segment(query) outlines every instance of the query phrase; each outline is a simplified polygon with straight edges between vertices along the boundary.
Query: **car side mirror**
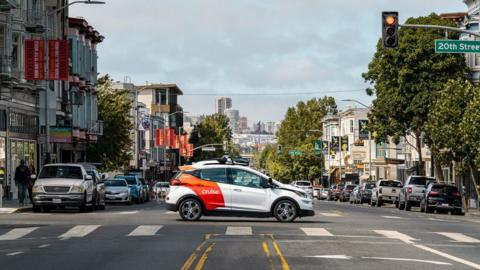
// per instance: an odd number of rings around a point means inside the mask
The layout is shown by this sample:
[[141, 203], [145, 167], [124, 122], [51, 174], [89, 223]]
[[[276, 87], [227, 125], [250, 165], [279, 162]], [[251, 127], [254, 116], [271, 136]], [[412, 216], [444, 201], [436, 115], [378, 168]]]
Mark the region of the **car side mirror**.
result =
[[104, 174], [102, 174], [101, 177], [102, 180], [106, 179], [106, 175]]
[[271, 178], [268, 179], [268, 184], [271, 185], [273, 185], [273, 179]]
[[32, 174], [30, 177], [30, 179], [34, 180], [38, 177], [34, 174]]
[[86, 180], [92, 180], [93, 179], [91, 175], [87, 175], [86, 178]]

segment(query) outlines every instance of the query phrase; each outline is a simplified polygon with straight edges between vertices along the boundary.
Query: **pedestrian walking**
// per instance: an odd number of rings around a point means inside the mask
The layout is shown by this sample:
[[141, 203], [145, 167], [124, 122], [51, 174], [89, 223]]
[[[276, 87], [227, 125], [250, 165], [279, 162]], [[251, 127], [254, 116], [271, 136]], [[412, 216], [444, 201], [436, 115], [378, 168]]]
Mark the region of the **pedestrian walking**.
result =
[[30, 201], [33, 206], [33, 188], [35, 181], [35, 179], [33, 179], [29, 176], [37, 174], [35, 172], [35, 167], [32, 165], [30, 165], [29, 168], [28, 186], [28, 193], [30, 200]]
[[28, 186], [30, 175], [29, 169], [28, 168], [25, 164], [25, 160], [20, 160], [20, 165], [16, 168], [15, 173], [14, 179], [16, 184], [18, 188], [18, 197], [20, 206], [24, 206], [24, 202], [26, 195], [26, 193]]

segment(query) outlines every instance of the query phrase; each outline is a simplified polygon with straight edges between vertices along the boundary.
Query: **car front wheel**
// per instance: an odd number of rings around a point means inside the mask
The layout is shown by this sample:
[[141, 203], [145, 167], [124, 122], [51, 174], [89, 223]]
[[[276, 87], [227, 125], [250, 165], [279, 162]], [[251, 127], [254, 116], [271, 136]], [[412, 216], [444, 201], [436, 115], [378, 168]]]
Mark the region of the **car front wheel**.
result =
[[291, 222], [295, 220], [297, 216], [297, 208], [295, 204], [292, 201], [288, 200], [282, 200], [277, 203], [274, 208], [274, 215], [277, 220], [281, 222]]
[[190, 198], [181, 202], [180, 206], [179, 207], [179, 213], [182, 219], [186, 221], [195, 221], [199, 219], [202, 215], [202, 207], [200, 203], [197, 199], [191, 198]]

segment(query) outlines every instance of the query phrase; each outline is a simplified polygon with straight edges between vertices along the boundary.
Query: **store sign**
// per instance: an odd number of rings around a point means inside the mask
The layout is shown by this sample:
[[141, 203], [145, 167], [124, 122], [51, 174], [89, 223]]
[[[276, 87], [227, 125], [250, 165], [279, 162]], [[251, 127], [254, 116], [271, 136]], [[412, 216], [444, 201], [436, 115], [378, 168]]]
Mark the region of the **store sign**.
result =
[[26, 80], [45, 80], [45, 42], [42, 40], [31, 40], [28, 39], [24, 41], [24, 71], [25, 71], [24, 75]]
[[72, 143], [72, 128], [66, 127], [50, 127], [49, 133], [50, 137], [50, 142], [55, 143]]
[[49, 55], [48, 53], [49, 58], [48, 67], [49, 68], [48, 77], [49, 80], [68, 80], [69, 74], [69, 48], [68, 41], [64, 40], [49, 40], [48, 45]]
[[367, 120], [359, 120], [359, 139], [364, 140], [368, 140], [369, 138], [369, 132], [367, 128], [369, 121]]

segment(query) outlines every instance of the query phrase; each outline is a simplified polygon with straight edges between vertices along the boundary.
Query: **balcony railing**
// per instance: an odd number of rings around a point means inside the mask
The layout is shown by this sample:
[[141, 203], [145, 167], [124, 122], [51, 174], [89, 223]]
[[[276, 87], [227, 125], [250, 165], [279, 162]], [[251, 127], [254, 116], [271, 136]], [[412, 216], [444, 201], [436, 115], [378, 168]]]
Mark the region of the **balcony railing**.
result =
[[44, 33], [46, 29], [46, 13], [43, 11], [34, 9], [32, 10], [27, 10], [26, 13], [27, 14], [26, 19], [26, 27], [27, 31], [34, 33]]
[[103, 134], [103, 121], [98, 120], [96, 121], [91, 121], [87, 133], [90, 134], [100, 136], [104, 135]]

